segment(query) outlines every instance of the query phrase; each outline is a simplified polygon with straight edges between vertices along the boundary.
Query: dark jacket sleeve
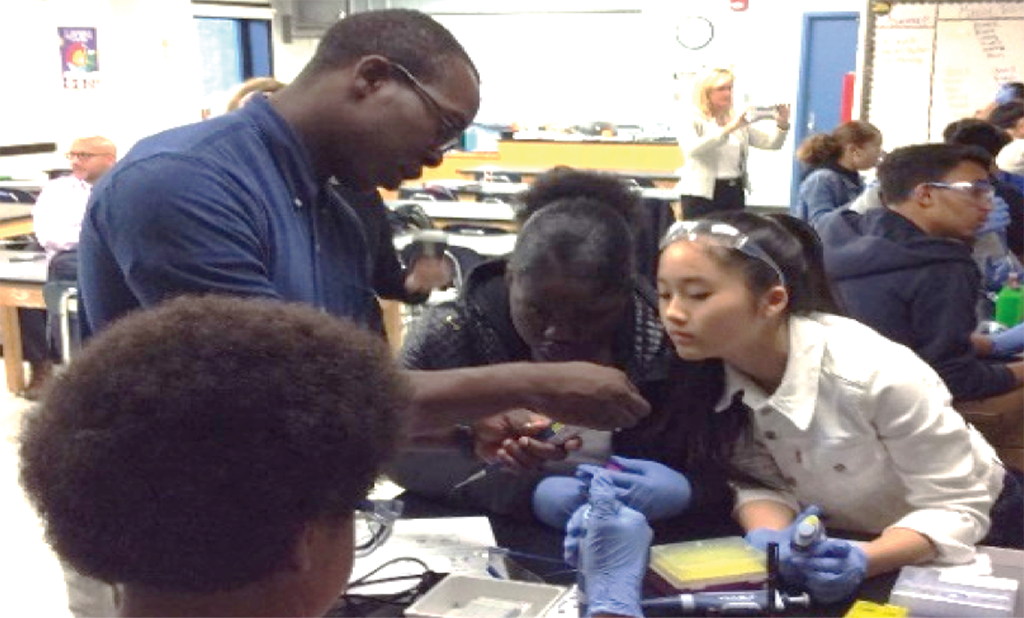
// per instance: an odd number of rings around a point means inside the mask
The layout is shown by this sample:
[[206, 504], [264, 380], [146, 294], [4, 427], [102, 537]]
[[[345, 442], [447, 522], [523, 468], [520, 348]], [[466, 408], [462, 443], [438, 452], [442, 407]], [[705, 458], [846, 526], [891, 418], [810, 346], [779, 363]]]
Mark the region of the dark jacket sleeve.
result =
[[[408, 491], [463, 508], [527, 519], [533, 518], [531, 505], [533, 489], [543, 475], [539, 473], [514, 474], [500, 471], [454, 491], [454, 486], [484, 466], [482, 461], [464, 452], [453, 450], [418, 450], [410, 449], [399, 454], [388, 471], [389, 477]], [[431, 307], [421, 319], [414, 323], [405, 339], [400, 356], [400, 364], [407, 369], [435, 370], [485, 365], [499, 360], [482, 358], [481, 346], [474, 333], [478, 325], [472, 324], [463, 305], [456, 301]]]
[[643, 396], [651, 403], [652, 413], [633, 428], [615, 433], [614, 448], [617, 455], [658, 461], [685, 474], [690, 483], [693, 494], [690, 506], [682, 516], [665, 525], [672, 528], [683, 527], [695, 534], [701, 531], [711, 534], [719, 534], [733, 527], [731, 516], [733, 493], [728, 484], [729, 472], [725, 456], [717, 458], [695, 452], [694, 446], [718, 439], [709, 422], [716, 418], [713, 408], [721, 392], [723, 381], [721, 365], [716, 361], [690, 363], [674, 359], [665, 380], [648, 381], [638, 385]]
[[986, 362], [977, 356], [969, 338], [977, 323], [973, 299], [979, 298], [980, 276], [971, 264], [958, 264], [942, 273], [930, 268], [919, 273], [911, 300], [910, 319], [915, 352], [936, 370], [956, 400], [976, 400], [1005, 393], [1014, 387], [1014, 376], [1005, 365]]

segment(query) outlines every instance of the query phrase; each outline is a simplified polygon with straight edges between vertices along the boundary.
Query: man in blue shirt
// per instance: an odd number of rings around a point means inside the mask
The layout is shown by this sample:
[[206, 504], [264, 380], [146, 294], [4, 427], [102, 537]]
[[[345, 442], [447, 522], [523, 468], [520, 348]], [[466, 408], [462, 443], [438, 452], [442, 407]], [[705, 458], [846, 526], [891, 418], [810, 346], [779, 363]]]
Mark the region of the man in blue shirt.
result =
[[[184, 294], [219, 293], [305, 302], [332, 314], [365, 324], [374, 299], [371, 281], [371, 260], [364, 228], [342, 192], [327, 190], [331, 179], [353, 191], [370, 191], [377, 187], [397, 188], [403, 181], [419, 177], [424, 166], [439, 166], [444, 153], [470, 123], [479, 107], [479, 77], [473, 63], [451, 33], [425, 14], [407, 9], [357, 13], [337, 22], [324, 36], [309, 64], [289, 86], [265, 98], [255, 98], [239, 111], [211, 120], [169, 130], [140, 141], [94, 189], [83, 225], [80, 246], [80, 289], [86, 332], [95, 332], [129, 311]], [[412, 414], [414, 434], [450, 429], [451, 425], [513, 408], [535, 409], [567, 422], [604, 429], [632, 425], [648, 408], [621, 372], [582, 362], [541, 366], [529, 364], [410, 374], [414, 387]]]
[[[80, 294], [86, 334], [97, 332], [127, 312], [185, 294], [219, 293], [307, 303], [334, 315], [365, 324], [374, 298], [367, 240], [361, 222], [341, 192], [327, 190], [331, 179], [357, 193], [383, 187], [391, 189], [441, 163], [443, 154], [472, 121], [479, 107], [479, 74], [463, 48], [446, 29], [425, 14], [406, 9], [356, 13], [337, 22], [323, 37], [311, 61], [289, 86], [223, 117], [169, 130], [142, 140], [93, 190], [80, 241]], [[516, 408], [540, 411], [562, 422], [602, 429], [634, 425], [650, 408], [620, 371], [587, 363], [519, 364], [429, 372], [406, 372], [412, 387], [408, 430], [421, 443], [450, 443], [466, 433], [454, 430], [456, 423], [476, 421], [476, 452], [510, 463], [536, 464], [538, 458], [560, 456], [559, 448], [519, 435], [539, 432], [544, 426], [513, 421], [534, 416], [488, 416]]]

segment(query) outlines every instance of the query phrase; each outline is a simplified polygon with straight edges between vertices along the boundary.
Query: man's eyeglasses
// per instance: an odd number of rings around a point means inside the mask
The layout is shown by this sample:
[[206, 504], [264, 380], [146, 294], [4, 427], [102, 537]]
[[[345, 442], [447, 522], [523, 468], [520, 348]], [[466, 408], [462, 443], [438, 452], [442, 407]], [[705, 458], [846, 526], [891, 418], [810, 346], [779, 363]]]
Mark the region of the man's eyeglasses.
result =
[[406, 79], [416, 93], [437, 118], [439, 123], [436, 140], [438, 150], [443, 153], [450, 151], [458, 146], [465, 124], [460, 120], [453, 119], [439, 102], [409, 70], [399, 63], [391, 61], [391, 65]]
[[967, 194], [976, 199], [988, 201], [992, 200], [995, 194], [995, 187], [989, 180], [977, 180], [979, 181], [969, 182], [964, 181], [951, 183], [937, 182], [929, 182], [923, 185], [942, 189], [952, 190]]
[[65, 153], [65, 157], [69, 160], [73, 160], [76, 158], [80, 159], [84, 161], [88, 161], [95, 157], [100, 156], [104, 156], [106, 153], [95, 153], [75, 151], [70, 151], [72, 152]]
[[670, 245], [681, 240], [692, 241], [701, 241], [711, 245], [736, 250], [769, 266], [776, 274], [780, 283], [785, 285], [785, 278], [780, 267], [759, 245], [748, 236], [730, 224], [708, 220], [695, 220], [693, 221], [679, 221], [673, 224], [666, 233], [659, 245], [659, 250], [663, 250]]
[[355, 539], [355, 558], [364, 557], [377, 549], [390, 537], [395, 521], [402, 513], [405, 504], [400, 500], [372, 500], [366, 499], [359, 502], [354, 515]]

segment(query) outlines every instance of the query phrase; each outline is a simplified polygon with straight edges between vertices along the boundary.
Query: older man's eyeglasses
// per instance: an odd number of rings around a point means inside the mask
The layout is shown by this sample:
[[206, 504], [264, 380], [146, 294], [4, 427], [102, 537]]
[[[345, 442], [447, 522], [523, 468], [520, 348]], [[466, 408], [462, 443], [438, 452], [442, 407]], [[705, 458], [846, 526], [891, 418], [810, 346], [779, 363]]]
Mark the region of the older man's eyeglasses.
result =
[[360, 501], [354, 514], [355, 540], [355, 557], [363, 557], [378, 549], [391, 535], [395, 520], [399, 518], [404, 508], [404, 503], [400, 500], [367, 500]]
[[102, 156], [106, 153], [95, 153], [79, 151], [70, 151], [72, 152], [65, 153], [65, 157], [69, 160], [79, 159], [83, 161], [88, 161], [95, 157]]
[[660, 251], [677, 241], [701, 241], [711, 245], [736, 250], [769, 266], [776, 274], [780, 283], [784, 285], [786, 280], [780, 267], [755, 241], [732, 225], [711, 220], [694, 220], [692, 221], [679, 221], [673, 224], [666, 233], [659, 246]]
[[454, 149], [458, 146], [464, 127], [464, 122], [446, 111], [438, 101], [409, 70], [397, 62], [391, 61], [392, 67], [405, 78], [415, 92], [438, 119], [438, 129], [436, 138], [437, 148], [440, 152], [444, 153]]
[[958, 191], [978, 200], [991, 201], [995, 194], [995, 187], [989, 180], [978, 180], [973, 182], [964, 181], [951, 183], [939, 182], [929, 182], [923, 185], [942, 189]]

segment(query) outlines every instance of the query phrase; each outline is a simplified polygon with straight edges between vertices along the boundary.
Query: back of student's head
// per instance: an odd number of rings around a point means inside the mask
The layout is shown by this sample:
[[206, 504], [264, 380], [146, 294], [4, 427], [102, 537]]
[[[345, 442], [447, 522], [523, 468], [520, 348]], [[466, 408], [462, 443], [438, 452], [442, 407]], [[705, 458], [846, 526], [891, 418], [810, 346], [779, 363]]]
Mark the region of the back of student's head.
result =
[[840, 125], [830, 133], [821, 133], [813, 135], [802, 142], [797, 151], [796, 156], [798, 160], [812, 166], [818, 166], [838, 161], [847, 146], [864, 146], [882, 138], [881, 133], [875, 126], [865, 121], [853, 120]]
[[588, 198], [602, 203], [613, 209], [631, 225], [637, 225], [640, 206], [640, 197], [620, 177], [607, 173], [575, 169], [567, 166], [558, 166], [538, 176], [528, 189], [518, 196], [520, 206], [517, 211], [517, 218], [520, 224], [524, 223], [540, 210], [559, 200], [567, 198]]
[[382, 56], [403, 66], [421, 80], [430, 82], [443, 75], [452, 58], [459, 58], [475, 70], [475, 66], [462, 46], [446, 28], [425, 13], [407, 9], [386, 9], [352, 14], [336, 22], [322, 37], [313, 57], [303, 72], [304, 76], [326, 70], [349, 66], [361, 58], [372, 55]]
[[1002, 103], [1013, 100], [1024, 100], [1024, 82], [1008, 82], [1001, 84], [997, 92], [995, 99], [998, 103]]
[[531, 276], [558, 275], [593, 284], [597, 290], [625, 292], [632, 288], [634, 271], [634, 239], [630, 228], [621, 212], [608, 203], [591, 196], [559, 197], [534, 212], [524, 223], [518, 235], [514, 250], [509, 259], [508, 268], [510, 273]]
[[897, 205], [906, 201], [910, 198], [914, 188], [923, 183], [932, 182], [941, 182], [945, 176], [962, 163], [973, 162], [988, 170], [991, 163], [991, 156], [984, 150], [976, 146], [953, 144], [920, 144], [899, 148], [887, 155], [878, 168], [877, 176], [880, 183], [882, 202], [889, 206]]
[[[837, 314], [841, 312], [825, 273], [820, 239], [808, 223], [787, 215], [760, 215], [743, 211], [717, 213], [704, 219], [730, 224], [745, 235], [772, 259], [782, 273], [789, 298], [787, 311], [792, 314], [805, 314], [813, 312], [824, 312]], [[711, 251], [712, 256], [740, 269], [746, 278], [748, 286], [754, 294], [762, 294], [779, 283], [777, 273], [764, 261], [736, 250]]]
[[953, 144], [977, 146], [985, 150], [992, 157], [997, 156], [1000, 150], [1012, 140], [1006, 132], [993, 124], [977, 118], [965, 118], [953, 122], [946, 126], [943, 132], [944, 141], [949, 144]]
[[1024, 117], [1024, 100], [1020, 99], [1016, 99], [999, 105], [993, 109], [989, 116], [989, 121], [997, 127], [1004, 130], [1008, 130], [1016, 126]]
[[20, 437], [21, 482], [44, 523], [47, 538], [59, 556], [81, 573], [109, 582], [142, 585], [169, 592], [202, 593], [231, 589], [257, 582], [279, 570], [292, 554], [304, 525], [318, 521], [345, 521], [370, 488], [382, 465], [394, 452], [401, 432], [397, 412], [405, 400], [405, 386], [379, 339], [351, 324], [308, 307], [272, 301], [215, 297], [186, 297], [123, 318], [90, 342], [51, 389], [41, 407], [30, 414]]

